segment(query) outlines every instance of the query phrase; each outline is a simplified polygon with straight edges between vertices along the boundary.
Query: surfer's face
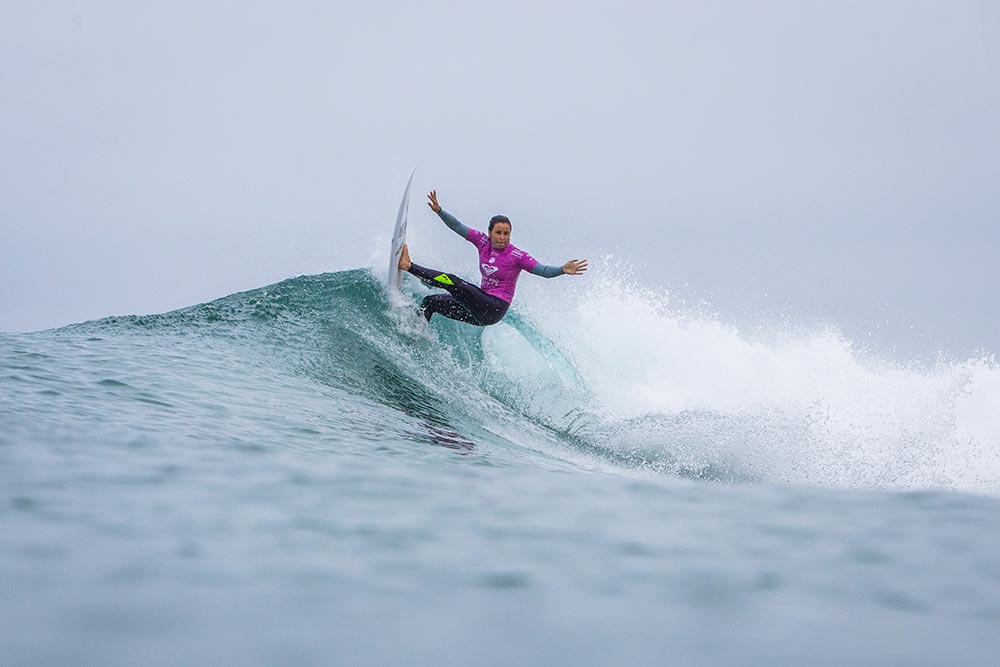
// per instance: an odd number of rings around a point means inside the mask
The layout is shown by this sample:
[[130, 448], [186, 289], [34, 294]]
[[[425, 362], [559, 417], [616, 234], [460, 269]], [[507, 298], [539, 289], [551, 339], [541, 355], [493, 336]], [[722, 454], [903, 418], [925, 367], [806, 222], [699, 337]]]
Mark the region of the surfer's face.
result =
[[499, 222], [494, 225], [492, 230], [490, 230], [490, 240], [493, 248], [500, 250], [505, 249], [509, 242], [511, 230], [511, 226], [506, 223]]

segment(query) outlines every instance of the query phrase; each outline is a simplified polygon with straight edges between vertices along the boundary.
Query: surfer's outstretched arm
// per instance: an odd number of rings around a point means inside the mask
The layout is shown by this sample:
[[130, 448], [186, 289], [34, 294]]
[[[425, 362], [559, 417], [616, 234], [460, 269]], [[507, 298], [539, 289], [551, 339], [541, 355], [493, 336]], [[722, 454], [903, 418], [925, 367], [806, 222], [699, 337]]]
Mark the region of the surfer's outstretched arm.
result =
[[538, 263], [531, 269], [531, 273], [547, 278], [551, 278], [563, 275], [577, 275], [581, 274], [587, 270], [587, 260], [578, 260], [574, 259], [561, 266]]
[[442, 209], [437, 212], [439, 216], [447, 226], [464, 239], [468, 240], [470, 228], [462, 223], [456, 218], [446, 211]]
[[436, 190], [432, 190], [428, 195], [428, 205], [444, 222], [447, 226], [464, 239], [468, 239], [470, 228], [465, 225], [441, 207], [437, 200]]

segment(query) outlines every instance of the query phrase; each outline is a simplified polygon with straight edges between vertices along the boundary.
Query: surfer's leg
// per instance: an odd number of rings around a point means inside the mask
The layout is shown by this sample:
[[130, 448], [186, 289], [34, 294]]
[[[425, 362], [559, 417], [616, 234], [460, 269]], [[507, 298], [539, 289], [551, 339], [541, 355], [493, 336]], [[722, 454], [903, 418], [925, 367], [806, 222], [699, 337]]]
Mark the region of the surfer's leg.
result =
[[[443, 311], [435, 311], [452, 318], [482, 326], [493, 324], [500, 321], [505, 314], [509, 304], [501, 299], [483, 292], [481, 288], [471, 284], [454, 275], [419, 266], [411, 263], [409, 272], [432, 286], [447, 290], [457, 304], [463, 307], [471, 319], [449, 315]], [[454, 306], [448, 305], [449, 311]]]
[[476, 319], [476, 325], [485, 326], [495, 324], [501, 320], [507, 311], [509, 304], [498, 297], [485, 293], [481, 288], [466, 282], [462, 281], [448, 291], [459, 303], [470, 311]]
[[407, 271], [418, 278], [432, 286], [446, 289], [460, 279], [453, 275], [444, 273], [437, 270], [423, 267], [411, 262]]
[[421, 306], [424, 316], [429, 322], [432, 315], [436, 313], [445, 317], [455, 320], [475, 325], [480, 324], [473, 314], [453, 297], [449, 295], [441, 294], [426, 297], [422, 302]]

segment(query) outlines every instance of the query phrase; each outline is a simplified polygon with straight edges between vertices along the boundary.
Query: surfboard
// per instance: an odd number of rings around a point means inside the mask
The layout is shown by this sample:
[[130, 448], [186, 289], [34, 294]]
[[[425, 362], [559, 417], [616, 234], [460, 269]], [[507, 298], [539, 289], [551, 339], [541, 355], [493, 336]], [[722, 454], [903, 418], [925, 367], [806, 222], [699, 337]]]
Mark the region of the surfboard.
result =
[[416, 166], [412, 170], [406, 185], [397, 215], [392, 240], [388, 276], [388, 282], [390, 289], [401, 290], [402, 271], [398, 270], [398, 264], [406, 238], [409, 192]]

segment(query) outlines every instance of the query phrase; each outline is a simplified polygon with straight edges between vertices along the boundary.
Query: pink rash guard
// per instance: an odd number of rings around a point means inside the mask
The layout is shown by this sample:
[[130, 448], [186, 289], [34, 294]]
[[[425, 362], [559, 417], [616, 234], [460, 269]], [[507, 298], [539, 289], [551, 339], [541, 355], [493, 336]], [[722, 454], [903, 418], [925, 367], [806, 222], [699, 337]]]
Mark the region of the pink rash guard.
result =
[[531, 255], [509, 244], [502, 251], [493, 248], [488, 235], [478, 230], [469, 228], [467, 240], [477, 246], [480, 260], [479, 268], [482, 275], [480, 288], [486, 293], [497, 297], [508, 303], [512, 301], [520, 271], [531, 271], [538, 263]]

